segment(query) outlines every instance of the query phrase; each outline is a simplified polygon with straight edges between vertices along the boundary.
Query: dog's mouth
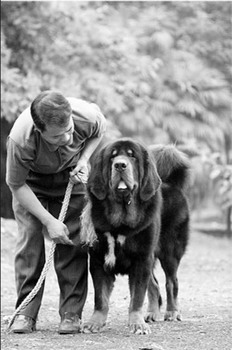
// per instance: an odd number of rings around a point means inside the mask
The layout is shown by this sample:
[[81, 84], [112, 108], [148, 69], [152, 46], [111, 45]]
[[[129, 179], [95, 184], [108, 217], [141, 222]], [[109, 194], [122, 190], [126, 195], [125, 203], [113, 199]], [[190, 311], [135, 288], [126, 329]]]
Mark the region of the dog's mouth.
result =
[[126, 183], [122, 180], [121, 180], [116, 188], [118, 191], [123, 191], [128, 190], [128, 187]]
[[131, 183], [128, 183], [122, 179], [120, 179], [120, 181], [116, 183], [112, 184], [112, 188], [114, 192], [119, 194], [126, 195], [134, 192], [138, 186], [139, 185], [135, 182]]
[[127, 181], [121, 178], [115, 179], [115, 178], [110, 181], [110, 187], [111, 187], [113, 191], [122, 193], [126, 192], [130, 192], [132, 191], [134, 187], [134, 183], [132, 182]]
[[123, 179], [121, 176], [120, 178], [114, 179], [113, 178], [110, 185], [112, 192], [112, 193], [115, 199], [118, 203], [127, 203], [127, 204], [131, 203], [132, 197], [134, 196], [134, 192], [135, 192], [138, 186], [138, 183], [134, 181], [130, 181], [127, 179]]

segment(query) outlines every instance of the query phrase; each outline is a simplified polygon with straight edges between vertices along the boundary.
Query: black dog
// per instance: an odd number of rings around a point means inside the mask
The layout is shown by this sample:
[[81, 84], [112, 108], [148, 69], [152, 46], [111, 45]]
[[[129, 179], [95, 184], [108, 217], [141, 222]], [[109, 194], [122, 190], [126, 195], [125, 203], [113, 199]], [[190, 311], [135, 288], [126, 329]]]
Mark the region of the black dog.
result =
[[[187, 246], [189, 217], [188, 205], [183, 190], [188, 178], [189, 164], [184, 154], [180, 152], [173, 146], [152, 146], [149, 150], [139, 143], [128, 139], [121, 139], [102, 148], [95, 157], [87, 186], [89, 198], [89, 202], [83, 215], [82, 222], [83, 226], [82, 239], [91, 245], [90, 250], [90, 268], [95, 291], [95, 309], [90, 321], [84, 325], [84, 332], [98, 332], [105, 324], [109, 308], [109, 299], [115, 279], [116, 274], [128, 274], [131, 299], [129, 310], [129, 324], [132, 332], [139, 334], [146, 334], [150, 332], [150, 328], [145, 321], [155, 321], [158, 316], [161, 299], [158, 284], [153, 272], [156, 258], [159, 258], [166, 275], [167, 305], [165, 320], [181, 319], [177, 304], [178, 285], [177, 276], [178, 266]], [[146, 291], [148, 292], [148, 308], [145, 320], [142, 312], [143, 303]]]

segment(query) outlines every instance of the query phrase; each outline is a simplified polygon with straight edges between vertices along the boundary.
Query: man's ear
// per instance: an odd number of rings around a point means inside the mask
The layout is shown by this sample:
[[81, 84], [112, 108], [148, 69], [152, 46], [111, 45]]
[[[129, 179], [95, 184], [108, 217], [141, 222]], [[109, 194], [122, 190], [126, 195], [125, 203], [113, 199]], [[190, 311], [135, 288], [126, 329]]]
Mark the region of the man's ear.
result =
[[34, 130], [35, 130], [41, 133], [41, 132], [38, 127], [34, 124]]
[[[41, 134], [43, 134], [43, 131], [41, 131], [34, 123], [34, 130], [35, 130]], [[46, 131], [46, 127], [45, 130], [44, 131]]]
[[151, 197], [155, 195], [155, 194], [159, 188], [162, 182], [158, 174], [155, 163], [153, 159], [149, 154], [147, 150], [143, 149], [143, 164], [142, 168], [140, 165], [141, 186], [140, 187], [140, 197], [142, 201], [148, 201]]

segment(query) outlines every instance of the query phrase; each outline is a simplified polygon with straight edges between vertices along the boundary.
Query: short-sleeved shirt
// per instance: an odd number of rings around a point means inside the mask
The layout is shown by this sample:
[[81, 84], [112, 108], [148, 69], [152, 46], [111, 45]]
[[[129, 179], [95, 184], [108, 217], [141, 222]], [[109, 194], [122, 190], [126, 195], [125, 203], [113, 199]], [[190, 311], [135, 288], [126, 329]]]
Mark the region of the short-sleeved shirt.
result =
[[9, 186], [21, 187], [26, 181], [30, 171], [41, 174], [54, 174], [76, 166], [82, 151], [84, 149], [86, 140], [92, 138], [99, 137], [105, 132], [106, 126], [106, 122], [104, 117], [99, 108], [96, 104], [90, 103], [83, 100], [70, 97], [67, 99], [71, 105], [74, 124], [73, 142], [71, 145], [58, 147], [47, 142], [42, 138], [40, 133], [35, 127], [28, 107], [17, 119], [8, 137], [7, 144], [7, 162], [6, 181]]

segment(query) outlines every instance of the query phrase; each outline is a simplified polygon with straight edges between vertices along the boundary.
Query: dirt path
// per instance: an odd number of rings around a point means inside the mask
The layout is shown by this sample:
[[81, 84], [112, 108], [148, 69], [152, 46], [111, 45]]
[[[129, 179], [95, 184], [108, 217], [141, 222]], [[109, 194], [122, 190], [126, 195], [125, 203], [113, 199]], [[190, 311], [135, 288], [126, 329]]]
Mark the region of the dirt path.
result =
[[[232, 242], [225, 238], [214, 238], [196, 232], [192, 232], [188, 251], [182, 261], [179, 271], [179, 278], [180, 286], [179, 301], [181, 306], [183, 322], [166, 323], [161, 320], [152, 325], [152, 334], [144, 336], [130, 334], [127, 325], [127, 316], [129, 301], [129, 295], [126, 277], [118, 277], [112, 297], [109, 317], [105, 329], [99, 334], [58, 335], [57, 330], [59, 321], [58, 310], [58, 290], [56, 278], [53, 269], [49, 273], [46, 284], [45, 293], [37, 327], [38, 331], [28, 335], [10, 334], [6, 332], [7, 324], [7, 318], [12, 315], [16, 298], [14, 280], [13, 262], [14, 248], [17, 233], [15, 221], [2, 219], [1, 271], [1, 314], [2, 326], [1, 349], [6, 350], [30, 350], [34, 349], [53, 350], [73, 349], [78, 350], [157, 350], [232, 350], [232, 280], [231, 276], [232, 266]], [[91, 314], [93, 306], [93, 287], [90, 279], [88, 297], [83, 316], [85, 321]], [[163, 297], [165, 302], [164, 285], [164, 276], [159, 265], [157, 271]], [[162, 309], [162, 317], [164, 310], [164, 305]]]

